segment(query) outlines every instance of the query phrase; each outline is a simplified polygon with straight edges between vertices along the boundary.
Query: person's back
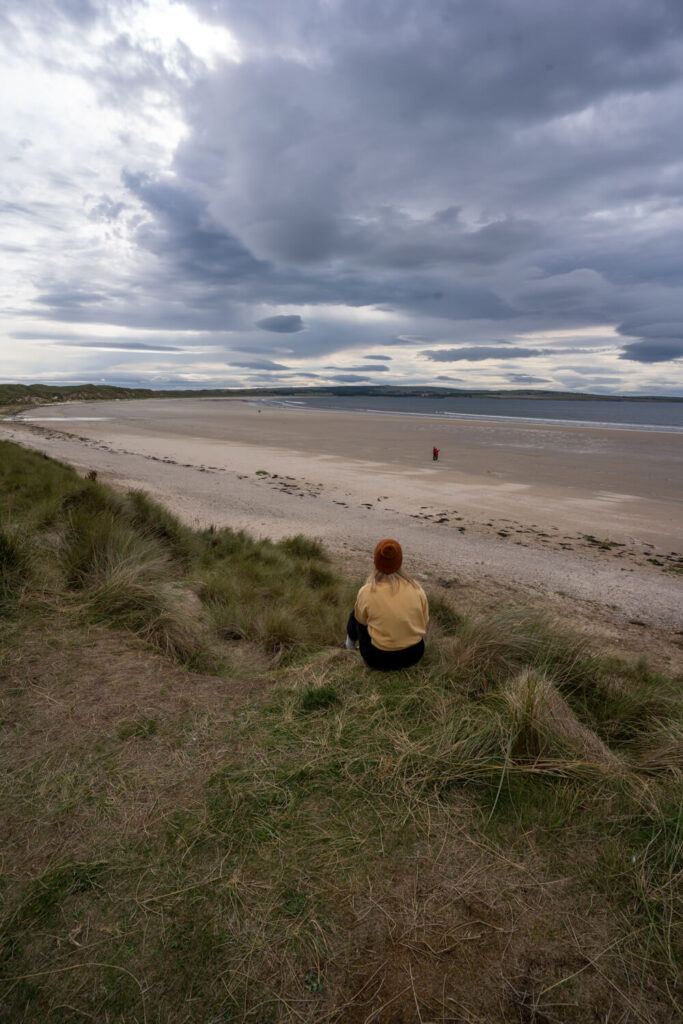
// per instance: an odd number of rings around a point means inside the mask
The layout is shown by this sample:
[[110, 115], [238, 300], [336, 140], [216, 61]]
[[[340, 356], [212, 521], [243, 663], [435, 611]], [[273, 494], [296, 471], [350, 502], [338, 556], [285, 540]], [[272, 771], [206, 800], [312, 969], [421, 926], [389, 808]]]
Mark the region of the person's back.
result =
[[373, 645], [382, 650], [397, 650], [412, 646], [420, 641], [424, 635], [428, 615], [426, 595], [420, 585], [408, 579], [398, 578], [368, 582], [359, 591], [355, 607], [356, 619], [367, 626]]
[[358, 644], [363, 659], [370, 667], [384, 670], [401, 669], [417, 663], [424, 654], [424, 638], [429, 618], [427, 598], [421, 586], [402, 570], [402, 549], [398, 542], [388, 538], [379, 542], [374, 551], [374, 570], [365, 585], [359, 590], [354, 608], [347, 624], [346, 648], [354, 648]]

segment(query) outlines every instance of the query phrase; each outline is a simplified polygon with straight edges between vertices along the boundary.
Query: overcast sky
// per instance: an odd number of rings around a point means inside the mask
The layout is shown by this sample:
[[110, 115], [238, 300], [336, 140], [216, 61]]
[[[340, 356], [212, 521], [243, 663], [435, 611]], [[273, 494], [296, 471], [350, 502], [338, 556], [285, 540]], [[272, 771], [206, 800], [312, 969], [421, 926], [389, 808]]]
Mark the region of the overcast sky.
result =
[[151, 386], [236, 386], [343, 383], [449, 384], [455, 387], [534, 387], [593, 392], [683, 395], [683, 0], [183, 0], [5, 0], [0, 7], [0, 125], [1, 187], [0, 380], [129, 383]]

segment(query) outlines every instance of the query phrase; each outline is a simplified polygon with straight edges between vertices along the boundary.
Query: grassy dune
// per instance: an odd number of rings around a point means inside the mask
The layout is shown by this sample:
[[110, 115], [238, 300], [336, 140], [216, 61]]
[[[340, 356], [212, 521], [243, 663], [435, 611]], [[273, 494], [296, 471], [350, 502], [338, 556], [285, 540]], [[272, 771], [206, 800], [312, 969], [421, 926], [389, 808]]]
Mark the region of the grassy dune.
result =
[[427, 657], [415, 670], [385, 675], [369, 672], [356, 655], [340, 649], [345, 619], [359, 581], [344, 578], [317, 542], [299, 536], [275, 545], [227, 530], [191, 531], [139, 491], [121, 495], [42, 456], [0, 443], [0, 727], [2, 731], [0, 922], [0, 1019], [16, 1021], [217, 1022], [428, 1022], [673, 1022], [679, 1015], [681, 784], [683, 741], [680, 683], [639, 662], [605, 656], [565, 626], [517, 606], [465, 616], [449, 592], [434, 587]]

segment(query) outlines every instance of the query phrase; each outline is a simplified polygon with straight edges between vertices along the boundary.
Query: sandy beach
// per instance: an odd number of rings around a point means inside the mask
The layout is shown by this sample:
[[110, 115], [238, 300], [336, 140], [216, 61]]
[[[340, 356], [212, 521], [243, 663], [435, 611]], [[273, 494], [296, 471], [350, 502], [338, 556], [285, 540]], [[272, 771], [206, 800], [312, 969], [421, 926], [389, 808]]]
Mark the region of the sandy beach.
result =
[[[360, 570], [379, 536], [395, 535], [403, 542], [409, 567], [446, 582], [509, 588], [581, 608], [582, 618], [598, 607], [637, 629], [649, 624], [677, 635], [683, 628], [683, 434], [674, 432], [323, 411], [221, 399], [158, 400], [76, 403], [43, 408], [0, 423], [0, 437], [46, 452], [121, 488], [143, 488], [192, 525], [230, 526], [275, 539], [301, 532], [318, 538]], [[438, 464], [430, 461], [433, 444], [442, 449]]]

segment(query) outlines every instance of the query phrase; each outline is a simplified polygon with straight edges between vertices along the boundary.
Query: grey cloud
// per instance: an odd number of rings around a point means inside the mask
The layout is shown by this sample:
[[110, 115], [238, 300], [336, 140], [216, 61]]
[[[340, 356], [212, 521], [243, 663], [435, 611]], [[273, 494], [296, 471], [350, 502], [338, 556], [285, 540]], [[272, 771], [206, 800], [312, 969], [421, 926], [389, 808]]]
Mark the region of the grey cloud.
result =
[[167, 346], [115, 340], [105, 341], [96, 340], [92, 341], [84, 340], [64, 340], [57, 342], [60, 346], [93, 349], [150, 352], [180, 352], [184, 349], [174, 346]]
[[482, 361], [490, 359], [509, 360], [520, 358], [530, 358], [547, 354], [545, 350], [525, 348], [507, 347], [473, 346], [475, 347], [466, 347], [430, 350], [425, 350], [419, 353], [422, 357], [435, 362], [453, 362], [462, 360], [473, 361]]
[[[277, 381], [283, 381], [296, 380], [300, 378], [309, 379], [320, 379], [321, 375], [316, 373], [294, 370], [290, 368], [288, 372], [284, 373], [279, 373], [277, 377]], [[273, 376], [264, 371], [258, 379], [267, 380], [273, 385]], [[255, 376], [250, 376], [249, 379], [254, 380], [258, 378]]]
[[300, 315], [276, 315], [256, 321], [256, 326], [260, 327], [265, 330], [277, 333], [296, 333], [305, 329], [305, 325]]
[[291, 381], [295, 381], [300, 378], [311, 379], [318, 379], [318, 375], [306, 372], [302, 373], [297, 372], [277, 373], [270, 371], [264, 370], [260, 372], [249, 374], [245, 378], [247, 382], [254, 384], [263, 383], [270, 387], [276, 387], [284, 383]]
[[232, 359], [228, 361], [228, 365], [238, 367], [242, 367], [259, 370], [290, 370], [288, 366], [265, 359], [243, 360], [238, 360]]
[[621, 359], [635, 361], [641, 363], [647, 363], [668, 362], [683, 358], [683, 336], [678, 340], [668, 340], [650, 339], [626, 345], [618, 357]]
[[465, 269], [482, 268], [499, 263], [537, 247], [543, 239], [543, 229], [532, 221], [506, 218], [472, 230], [454, 219], [443, 218], [444, 211], [438, 211], [429, 218], [420, 220], [409, 216], [396, 209], [385, 209], [375, 223], [355, 232], [355, 246], [351, 244], [354, 233], [349, 231], [347, 235], [347, 255], [354, 251], [357, 258], [366, 263], [389, 268], [406, 269], [458, 264]]
[[246, 352], [251, 354], [274, 355], [289, 357], [294, 353], [291, 348], [286, 348], [274, 343], [271, 345], [264, 345], [254, 344], [251, 338], [243, 344], [237, 343], [233, 340], [230, 344], [231, 349], [238, 352]]
[[95, 22], [102, 12], [102, 4], [92, 0], [23, 0], [22, 6], [24, 13], [35, 15], [37, 21], [49, 29], [51, 18], [61, 15], [75, 24], [90, 25]]
[[355, 366], [343, 367], [331, 365], [332, 366], [326, 366], [322, 369], [329, 371], [330, 370], [341, 371], [347, 373], [359, 372], [364, 373], [389, 372], [389, 367], [383, 365], [375, 366]]
[[83, 340], [81, 336], [71, 333], [64, 333], [52, 331], [20, 330], [10, 332], [10, 337], [23, 340], [40, 341], [44, 340], [56, 342], [61, 341], [78, 341]]
[[[235, 31], [244, 59], [204, 65], [180, 45], [172, 58], [124, 32], [67, 71], [85, 76], [105, 106], [143, 116], [148, 94], [182, 115], [188, 128], [169, 168], [152, 148], [128, 158], [126, 133], [119, 138], [123, 189], [99, 183], [92, 167], [47, 167], [38, 182], [55, 202], [40, 208], [26, 197], [43, 191], [13, 191], [12, 226], [24, 224], [33, 257], [26, 275], [38, 298], [15, 313], [67, 323], [204, 331], [229, 349], [280, 357], [252, 328], [264, 307], [307, 309], [305, 326], [301, 317], [265, 317], [256, 326], [287, 339], [291, 358], [332, 356], [377, 345], [429, 346], [423, 357], [434, 362], [527, 359], [581, 352], [590, 374], [590, 342], [578, 337], [559, 348], [516, 347], [497, 336], [620, 323], [623, 374], [642, 364], [676, 359], [680, 340], [680, 167], [683, 151], [679, 122], [683, 73], [683, 4], [676, 0], [615, 5], [613, 0], [594, 0], [577, 10], [561, 0], [483, 0], [479, 5], [440, 0], [417, 6], [414, 1], [186, 0], [206, 21]], [[14, 33], [30, 17], [37, 32], [66, 31], [75, 53], [99, 18], [105, 28], [112, 11], [125, 11], [128, 0], [9, 0]], [[333, 318], [327, 305], [391, 312], [371, 333], [362, 318]], [[69, 238], [72, 220], [59, 217], [60, 205], [88, 222], [88, 236]], [[45, 222], [51, 223], [52, 250], [40, 250]], [[599, 342], [604, 359], [616, 359], [616, 347]], [[16, 145], [19, 160], [37, 151]]]
[[207, 216], [206, 205], [185, 191], [172, 185], [151, 179], [148, 175], [123, 171], [122, 178], [123, 184], [157, 216], [155, 221], [147, 220], [137, 231], [137, 241], [142, 247], [157, 256], [170, 256], [177, 268], [186, 274], [213, 283], [233, 283], [264, 269], [264, 265], [254, 258], [233, 234], [219, 226]]
[[328, 379], [340, 383], [359, 383], [371, 381], [373, 379], [367, 375], [347, 374], [343, 373], [330, 375], [323, 379]]
[[68, 18], [74, 22], [81, 23], [90, 24], [96, 20], [100, 12], [100, 5], [89, 0], [53, 0], [53, 5]]
[[367, 355], [363, 357], [367, 360], [384, 361], [388, 361], [386, 362], [392, 361], [392, 357], [385, 355]]
[[320, 379], [320, 374], [304, 371], [290, 369], [288, 373], [280, 375], [280, 379], [293, 380], [300, 378], [311, 379]]
[[60, 308], [73, 308], [100, 302], [107, 297], [105, 291], [89, 291], [82, 289], [65, 286], [64, 288], [38, 294], [36, 301], [43, 305]]
[[619, 358], [642, 363], [652, 363], [672, 361], [683, 357], [683, 319], [680, 314], [680, 305], [676, 302], [667, 308], [664, 304], [655, 310], [649, 309], [633, 316], [619, 325], [617, 332], [625, 338], [633, 337], [637, 340], [624, 345]]
[[[379, 305], [389, 308], [413, 308], [436, 315], [469, 318], [501, 318], [511, 311], [491, 289], [477, 282], [466, 284], [454, 282], [450, 276], [433, 275], [421, 277], [414, 274], [373, 279], [354, 270], [337, 273], [324, 266], [307, 272], [255, 258], [242, 242], [210, 215], [205, 204], [177, 185], [152, 180], [146, 175], [124, 172], [124, 184], [145, 204], [152, 216], [137, 231], [138, 243], [158, 258], [167, 276], [177, 279], [197, 281], [211, 300], [211, 290], [220, 288], [219, 295], [224, 300], [226, 292], [242, 300], [251, 295], [270, 301], [340, 303], [354, 306]], [[297, 319], [273, 317], [271, 330], [286, 326], [294, 334], [300, 329]], [[204, 315], [211, 317], [212, 305], [210, 301]]]
[[519, 289], [514, 296], [514, 304], [524, 309], [533, 309], [542, 308], [546, 313], [567, 311], [572, 313], [579, 307], [585, 317], [587, 310], [598, 311], [600, 321], [604, 316], [604, 311], [609, 307], [611, 287], [600, 274], [592, 269], [581, 267], [564, 274], [548, 275], [528, 283]]
[[[671, 3], [657, 2], [647, 10], [632, 6], [615, 16], [613, 3], [600, 0], [579, 17], [562, 3], [521, 0], [511, 8], [487, 4], [468, 7], [436, 2], [416, 18], [414, 3], [386, 2], [370, 13], [357, 4], [310, 5], [310, 13], [267, 3], [223, 7], [227, 20], [245, 40], [256, 38], [265, 51], [276, 51], [277, 59], [227, 70], [227, 77], [239, 80], [247, 95], [270, 107], [273, 113], [248, 126], [249, 147], [236, 158], [254, 175], [252, 185], [268, 203], [268, 224], [283, 225], [292, 206], [292, 182], [299, 181], [298, 193], [329, 216], [319, 215], [329, 238], [340, 238], [336, 215], [344, 203], [347, 180], [375, 204], [405, 185], [415, 194], [435, 196], [444, 193], [448, 157], [458, 159], [447, 167], [452, 180], [481, 196], [488, 183], [507, 182], [506, 191], [549, 186], [569, 191], [572, 176], [560, 173], [542, 181], [550, 153], [534, 173], [534, 161], [522, 166], [513, 139], [515, 130], [574, 113], [614, 95], [666, 87], [680, 77], [677, 45], [682, 16]], [[325, 59], [309, 63], [285, 58], [290, 31], [293, 49], [313, 50]], [[323, 143], [324, 160], [306, 163], [307, 143], [314, 136]], [[285, 164], [254, 160], [270, 148], [285, 154]], [[217, 8], [197, 1], [198, 10], [215, 15]], [[412, 135], [409, 152], [404, 144], [407, 124]], [[516, 157], [512, 168], [504, 153]], [[326, 190], [331, 206], [321, 201]], [[269, 194], [265, 182], [276, 186]]]
[[[397, 109], [409, 120], [430, 111], [450, 113], [452, 94], [467, 111], [486, 114], [524, 109], [539, 116], [567, 111], [583, 104], [587, 97], [598, 97], [638, 82], [653, 87], [676, 76], [678, 69], [667, 42], [681, 28], [682, 16], [675, 0], [654, 0], [649, 8], [631, 5], [616, 12], [610, 0], [599, 0], [582, 9], [580, 17], [559, 0], [517, 0], [513, 8], [488, 2], [476, 6], [454, 5], [448, 0], [435, 0], [416, 16], [411, 0], [388, 0], [380, 5], [311, 3], [303, 6], [296, 0], [190, 0], [197, 9], [210, 17], [221, 11], [247, 45], [284, 52], [322, 51], [332, 61], [356, 72], [348, 84], [367, 94], [367, 106], [385, 109], [393, 93]], [[450, 94], [443, 90], [444, 80], [454, 88]], [[273, 22], [276, 17], [277, 33], [274, 39]]]
[[25, 216], [34, 214], [34, 210], [27, 205], [15, 202], [3, 201], [0, 204], [0, 212], [4, 215], [19, 214]]
[[90, 219], [94, 221], [113, 222], [117, 220], [125, 209], [125, 204], [120, 201], [114, 201], [109, 195], [103, 195], [100, 199], [90, 210], [88, 215]]
[[683, 335], [683, 319], [673, 320], [656, 320], [651, 314], [635, 318], [618, 326], [618, 333], [624, 336], [646, 335], [650, 338], [667, 339], [677, 339]]
[[[80, 347], [113, 347], [122, 348], [135, 347], [156, 351], [183, 351], [221, 349], [230, 343], [231, 339], [229, 335], [222, 336], [217, 333], [195, 333], [181, 334], [180, 339], [172, 338], [166, 333], [155, 334], [147, 331], [142, 338], [101, 338], [89, 339], [81, 334], [56, 330], [14, 330], [8, 336], [20, 340], [43, 341]], [[178, 345], [170, 344], [171, 341], [180, 341]]]

